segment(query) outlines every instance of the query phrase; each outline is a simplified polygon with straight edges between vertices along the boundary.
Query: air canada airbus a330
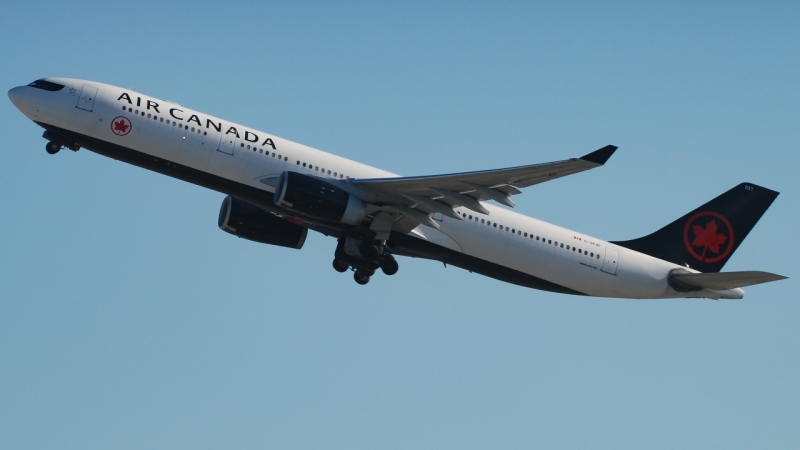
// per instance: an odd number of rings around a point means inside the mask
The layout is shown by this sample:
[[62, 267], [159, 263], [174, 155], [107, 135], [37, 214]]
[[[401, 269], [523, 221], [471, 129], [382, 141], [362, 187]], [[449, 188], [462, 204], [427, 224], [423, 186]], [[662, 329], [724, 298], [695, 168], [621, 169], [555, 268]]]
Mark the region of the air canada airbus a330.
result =
[[604, 165], [617, 148], [609, 145], [579, 158], [503, 169], [441, 175], [404, 177], [299, 144], [169, 102], [110, 85], [78, 79], [46, 78], [9, 90], [8, 97], [22, 113], [44, 129], [47, 153], [84, 149], [226, 194], [218, 219], [219, 227], [230, 234], [260, 243], [301, 249], [309, 229], [338, 239], [332, 267], [341, 273], [352, 269], [356, 283], [366, 284], [379, 268], [386, 276], [398, 272], [397, 255], [435, 260], [503, 281], [531, 288], [578, 295], [644, 299], [685, 298], [742, 299], [742, 287], [786, 278], [762, 271], [719, 272], [779, 193], [751, 183], [742, 183], [648, 236], [628, 241], [608, 242], [488, 204], [488, 200], [513, 208], [512, 196], [521, 193], [520, 189]]

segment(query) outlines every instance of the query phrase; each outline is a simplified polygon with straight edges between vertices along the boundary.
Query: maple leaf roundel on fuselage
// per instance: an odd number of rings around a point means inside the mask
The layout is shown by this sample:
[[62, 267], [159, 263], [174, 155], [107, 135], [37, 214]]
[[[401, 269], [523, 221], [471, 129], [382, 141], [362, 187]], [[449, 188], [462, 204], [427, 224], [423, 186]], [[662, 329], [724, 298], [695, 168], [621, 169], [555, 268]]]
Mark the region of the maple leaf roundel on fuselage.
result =
[[118, 116], [111, 121], [111, 130], [115, 135], [120, 136], [124, 136], [130, 133], [132, 126], [131, 121], [126, 117], [122, 116]]
[[733, 228], [725, 217], [715, 212], [705, 211], [693, 215], [686, 223], [684, 230], [684, 242], [691, 255], [699, 261], [707, 263], [716, 263], [729, 255], [734, 244]]

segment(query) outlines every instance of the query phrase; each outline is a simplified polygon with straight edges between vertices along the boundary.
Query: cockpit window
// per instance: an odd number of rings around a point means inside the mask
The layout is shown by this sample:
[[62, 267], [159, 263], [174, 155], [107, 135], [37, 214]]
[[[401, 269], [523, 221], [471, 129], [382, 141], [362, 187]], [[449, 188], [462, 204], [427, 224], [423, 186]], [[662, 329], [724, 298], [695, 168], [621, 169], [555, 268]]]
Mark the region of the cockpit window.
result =
[[28, 85], [28, 86], [49, 91], [58, 91], [64, 88], [64, 85], [58, 84], [44, 80], [40, 79], [33, 82]]

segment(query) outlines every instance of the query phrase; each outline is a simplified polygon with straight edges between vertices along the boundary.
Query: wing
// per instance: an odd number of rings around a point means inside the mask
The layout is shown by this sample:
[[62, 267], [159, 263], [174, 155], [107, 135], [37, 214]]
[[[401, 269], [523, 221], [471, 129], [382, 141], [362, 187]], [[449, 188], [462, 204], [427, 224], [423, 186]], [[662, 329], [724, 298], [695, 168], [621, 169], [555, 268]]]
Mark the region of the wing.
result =
[[429, 217], [433, 214], [439, 213], [455, 219], [462, 220], [453, 208], [464, 207], [482, 214], [489, 214], [488, 210], [481, 205], [481, 201], [492, 200], [511, 207], [515, 206], [509, 197], [521, 193], [518, 188], [523, 188], [601, 166], [609, 159], [616, 150], [616, 146], [609, 145], [584, 156], [561, 161], [502, 169], [431, 176], [370, 179], [358, 179], [350, 181], [362, 199], [387, 211], [404, 216], [415, 224], [422, 224], [438, 228], [438, 224]]

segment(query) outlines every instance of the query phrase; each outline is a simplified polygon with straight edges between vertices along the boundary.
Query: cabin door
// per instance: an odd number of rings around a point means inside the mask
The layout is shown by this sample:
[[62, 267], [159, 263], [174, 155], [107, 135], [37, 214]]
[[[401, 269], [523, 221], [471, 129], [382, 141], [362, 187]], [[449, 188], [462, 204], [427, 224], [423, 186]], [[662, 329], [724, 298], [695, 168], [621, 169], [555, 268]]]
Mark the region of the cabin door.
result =
[[220, 139], [219, 145], [217, 150], [221, 152], [226, 154], [233, 155], [235, 146], [237, 141], [237, 136], [233, 133], [228, 134], [221, 134]]
[[81, 91], [76, 108], [91, 112], [93, 111], [93, 107], [98, 89], [92, 86], [84, 85]]
[[619, 256], [619, 252], [617, 249], [606, 247], [605, 257], [603, 265], [601, 271], [614, 275], [616, 275], [617, 271]]

